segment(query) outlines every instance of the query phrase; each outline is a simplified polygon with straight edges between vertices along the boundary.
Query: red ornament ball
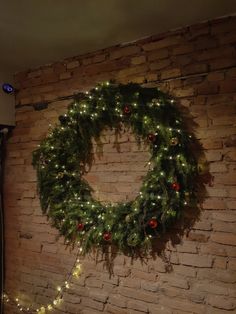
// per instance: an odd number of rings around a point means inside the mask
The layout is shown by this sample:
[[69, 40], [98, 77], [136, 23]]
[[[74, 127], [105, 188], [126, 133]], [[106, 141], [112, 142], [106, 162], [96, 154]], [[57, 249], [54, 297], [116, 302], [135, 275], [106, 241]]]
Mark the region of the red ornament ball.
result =
[[150, 228], [154, 229], [158, 226], [158, 222], [156, 218], [153, 218], [149, 220], [148, 224]]
[[150, 142], [154, 142], [156, 138], [156, 135], [151, 133], [149, 134], [148, 135], [148, 139]]
[[125, 114], [130, 114], [131, 112], [131, 110], [129, 106], [127, 105], [126, 105], [123, 110]]
[[78, 223], [77, 228], [78, 231], [82, 231], [84, 228], [84, 224], [82, 223]]
[[171, 186], [173, 190], [178, 191], [180, 190], [180, 184], [178, 182], [174, 182], [174, 184], [173, 182]]
[[110, 232], [105, 232], [103, 235], [103, 239], [106, 241], [110, 241], [111, 240], [111, 236], [112, 236]]

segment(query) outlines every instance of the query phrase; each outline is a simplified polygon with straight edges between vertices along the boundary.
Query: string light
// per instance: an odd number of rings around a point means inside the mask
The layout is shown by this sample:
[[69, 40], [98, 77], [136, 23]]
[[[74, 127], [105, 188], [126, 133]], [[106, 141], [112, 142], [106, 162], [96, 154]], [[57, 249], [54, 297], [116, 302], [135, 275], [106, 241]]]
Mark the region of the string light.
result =
[[[38, 307], [37, 308], [33, 307], [24, 306], [21, 302], [18, 297], [14, 299], [10, 298], [8, 294], [5, 291], [2, 296], [5, 303], [8, 303], [16, 306], [17, 309], [21, 312], [26, 312], [42, 314], [46, 313], [46, 310], [51, 311], [60, 304], [63, 300], [63, 296], [64, 292], [70, 288], [70, 282], [73, 277], [77, 277], [77, 278], [81, 275], [82, 271], [82, 267], [80, 261], [78, 257], [82, 252], [83, 251], [82, 247], [79, 247], [77, 252], [75, 261], [71, 269], [71, 270], [67, 276], [67, 279], [62, 286], [58, 286], [56, 289], [56, 296], [51, 303], [48, 304], [44, 306]], [[78, 244], [80, 245], [80, 241]]]

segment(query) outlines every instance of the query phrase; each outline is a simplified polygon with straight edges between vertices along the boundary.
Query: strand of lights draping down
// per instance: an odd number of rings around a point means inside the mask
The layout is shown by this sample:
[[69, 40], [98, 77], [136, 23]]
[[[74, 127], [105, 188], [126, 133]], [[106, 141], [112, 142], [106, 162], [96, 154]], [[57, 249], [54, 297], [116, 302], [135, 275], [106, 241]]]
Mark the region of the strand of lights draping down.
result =
[[82, 252], [82, 248], [80, 246], [79, 248], [76, 255], [76, 259], [71, 269], [71, 270], [67, 276], [66, 279], [62, 285], [57, 287], [56, 290], [56, 294], [55, 298], [51, 302], [46, 305], [35, 308], [28, 306], [24, 306], [21, 302], [19, 298], [20, 297], [12, 298], [5, 292], [4, 291], [3, 298], [5, 304], [7, 303], [12, 304], [16, 306], [19, 312], [26, 313], [30, 313], [45, 314], [47, 310], [48, 311], [53, 311], [59, 305], [63, 302], [63, 296], [66, 290], [70, 289], [71, 281], [72, 277], [76, 277], [78, 278], [81, 274], [82, 271], [79, 256]]

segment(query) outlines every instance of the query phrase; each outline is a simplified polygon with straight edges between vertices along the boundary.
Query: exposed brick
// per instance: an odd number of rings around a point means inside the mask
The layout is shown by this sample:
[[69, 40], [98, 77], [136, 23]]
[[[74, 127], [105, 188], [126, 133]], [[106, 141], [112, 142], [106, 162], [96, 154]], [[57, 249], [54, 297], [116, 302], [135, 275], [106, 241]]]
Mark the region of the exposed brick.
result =
[[127, 307], [131, 309], [138, 310], [140, 312], [148, 313], [148, 305], [147, 303], [135, 300], [130, 300], [129, 302], [128, 300]]
[[68, 79], [71, 78], [72, 74], [71, 72], [66, 72], [61, 74], [60, 73], [59, 79], [60, 77], [60, 80]]
[[217, 232], [215, 233], [213, 233], [211, 237], [212, 241], [218, 243], [222, 244], [226, 244], [234, 246], [236, 246], [236, 234], [229, 233]]
[[182, 254], [179, 254], [179, 260], [181, 264], [186, 265], [198, 267], [210, 268], [212, 265], [212, 257], [205, 255], [200, 256], [200, 255], [184, 253], [180, 253]]
[[167, 70], [162, 71], [161, 74], [161, 79], [165, 79], [178, 77], [182, 74], [181, 73], [180, 69], [176, 68], [175, 69]]
[[136, 46], [128, 46], [126, 47], [122, 47], [124, 48], [117, 49], [110, 53], [110, 58], [111, 60], [120, 58], [126, 56], [137, 54], [140, 52], [140, 47]]
[[105, 303], [107, 301], [108, 297], [108, 293], [103, 291], [91, 290], [89, 292], [89, 296], [94, 300]]
[[132, 58], [131, 62], [132, 64], [137, 65], [145, 62], [146, 61], [146, 57], [144, 56], [140, 56]]
[[[56, 124], [58, 115], [65, 113], [69, 101], [53, 101], [57, 98], [89, 89], [98, 82], [114, 79], [118, 82], [131, 82], [146, 83], [167, 92], [177, 98], [178, 104], [190, 118], [190, 125], [203, 147], [210, 174], [203, 177], [206, 191], [201, 203], [203, 208], [199, 217], [192, 216], [192, 211], [185, 210], [184, 222], [189, 223], [189, 230], [179, 228], [179, 224], [174, 224], [165, 237], [158, 239], [158, 251], [146, 258], [134, 259], [119, 253], [107, 260], [108, 255], [99, 253], [81, 258], [83, 272], [79, 278], [73, 278], [71, 286], [65, 295], [59, 311], [64, 314], [96, 314], [100, 313], [129, 314], [147, 313], [154, 314], [181, 314], [188, 313], [225, 314], [235, 312], [236, 290], [236, 246], [235, 233], [236, 216], [235, 127], [236, 105], [235, 71], [236, 61], [235, 37], [236, 17], [228, 17], [188, 27], [128, 44], [116, 46], [20, 73], [15, 76], [17, 90], [16, 101], [21, 107], [16, 108], [16, 126], [8, 140], [5, 172], [4, 195], [6, 225], [6, 289], [13, 296], [20, 294], [27, 305], [34, 300], [38, 305], [47, 304], [55, 297], [55, 287], [62, 284], [74, 262], [76, 252], [65, 247], [62, 236], [57, 242], [58, 233], [42, 214], [37, 193], [36, 174], [31, 165], [33, 151], [48, 132], [48, 123]], [[104, 131], [104, 157], [98, 160], [94, 153], [95, 163], [85, 178], [96, 191], [95, 198], [107, 201], [124, 201], [133, 200], [148, 169], [144, 166], [149, 158], [149, 147], [138, 149], [134, 135], [127, 132], [119, 140], [120, 152], [115, 151], [113, 145], [115, 139], [114, 132]], [[51, 100], [46, 110], [35, 111], [29, 104]], [[11, 306], [6, 308], [7, 313], [14, 313], [16, 309]]]
[[143, 45], [143, 49], [146, 51], [154, 50], [159, 49], [160, 49], [171, 46], [176, 45], [180, 43], [181, 43], [181, 36], [177, 36], [172, 36], [168, 38], [161, 39], [154, 42], [147, 43]]
[[235, 309], [236, 308], [236, 304], [234, 300], [232, 298], [231, 300], [227, 298], [223, 297], [215, 296], [209, 296], [208, 299], [208, 303], [214, 307], [222, 309], [231, 310]]
[[68, 68], [66, 69], [73, 69], [79, 66], [79, 61], [75, 60], [76, 61], [72, 61], [68, 63], [67, 63], [66, 67]]
[[136, 290], [134, 289], [121, 287], [120, 289], [119, 287], [119, 293], [124, 296], [131, 298], [140, 300], [152, 303], [156, 303], [157, 301], [157, 296], [156, 294], [151, 292], [147, 292]]
[[129, 300], [121, 295], [117, 294], [110, 294], [109, 297], [108, 302], [112, 304], [113, 305], [123, 308], [125, 308], [127, 305], [127, 300]]

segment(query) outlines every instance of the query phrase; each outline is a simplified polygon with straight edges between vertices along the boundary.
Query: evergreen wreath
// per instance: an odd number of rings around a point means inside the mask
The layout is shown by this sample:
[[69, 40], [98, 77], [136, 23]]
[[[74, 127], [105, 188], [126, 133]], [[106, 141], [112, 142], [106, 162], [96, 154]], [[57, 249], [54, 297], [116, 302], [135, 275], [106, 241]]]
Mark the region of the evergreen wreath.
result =
[[[94, 246], [101, 247], [108, 243], [116, 245], [119, 249], [125, 252], [131, 252], [137, 249], [145, 251], [149, 248], [153, 238], [159, 237], [164, 232], [171, 222], [179, 217], [184, 207], [190, 205], [195, 199], [195, 179], [197, 175], [197, 163], [191, 149], [192, 137], [184, 128], [184, 122], [174, 100], [156, 88], [145, 88], [133, 83], [125, 85], [106, 82], [99, 85], [88, 92], [75, 95], [73, 102], [68, 108], [68, 112], [59, 118], [60, 123], [52, 129], [33, 154], [33, 164], [37, 171], [38, 185], [42, 210], [50, 218], [52, 225], [56, 227], [68, 242], [80, 241], [85, 253]], [[101, 131], [105, 128], [114, 128], [118, 133], [121, 123], [130, 128], [136, 136], [137, 141], [145, 141], [149, 143], [151, 156], [150, 160], [151, 168], [144, 179], [138, 196], [131, 202], [105, 205], [93, 198], [91, 188], [84, 178], [85, 168], [90, 162], [93, 148], [92, 139], [98, 142]]]

